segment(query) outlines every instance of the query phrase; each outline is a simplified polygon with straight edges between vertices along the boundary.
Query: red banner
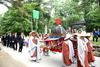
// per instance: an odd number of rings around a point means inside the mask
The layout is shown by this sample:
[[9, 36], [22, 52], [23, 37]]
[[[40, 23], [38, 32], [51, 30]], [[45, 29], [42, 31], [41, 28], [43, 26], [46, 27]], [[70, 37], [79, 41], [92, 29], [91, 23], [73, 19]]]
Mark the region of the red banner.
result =
[[58, 17], [56, 20], [56, 24], [60, 24], [60, 20], [61, 21]]

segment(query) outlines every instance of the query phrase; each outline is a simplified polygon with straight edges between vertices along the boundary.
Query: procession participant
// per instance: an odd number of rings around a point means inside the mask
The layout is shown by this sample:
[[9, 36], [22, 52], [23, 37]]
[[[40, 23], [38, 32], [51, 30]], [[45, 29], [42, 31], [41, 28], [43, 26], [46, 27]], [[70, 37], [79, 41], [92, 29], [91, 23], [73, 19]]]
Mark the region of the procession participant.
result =
[[43, 40], [42, 39], [42, 36], [40, 34], [38, 37], [39, 41]]
[[72, 38], [69, 39], [72, 41], [74, 50], [74, 55], [75, 61], [76, 63], [77, 53], [77, 45], [78, 47], [77, 42], [78, 38], [76, 37], [78, 37], [78, 33], [74, 33]]
[[22, 52], [24, 40], [24, 33], [21, 33], [20, 37], [19, 35], [19, 52]]
[[31, 58], [30, 60], [33, 61], [39, 62], [40, 56], [40, 45], [39, 40], [36, 36], [36, 32], [34, 31], [33, 31], [29, 34], [31, 35], [29, 39], [29, 44], [28, 48], [29, 46], [29, 51]]
[[77, 67], [88, 67], [88, 59], [87, 52], [88, 52], [85, 38], [86, 34], [86, 32], [84, 30], [80, 35], [80, 39], [79, 37], [77, 44], [78, 42], [78, 54], [77, 63]]
[[48, 38], [49, 36], [49, 34], [44, 34], [43, 39], [44, 40]]
[[95, 60], [92, 50], [92, 46], [89, 40], [89, 39], [91, 35], [90, 33], [87, 33], [86, 40], [86, 42], [88, 50], [88, 61], [91, 66], [94, 67], [96, 66]]
[[[45, 48], [43, 48], [43, 55], [48, 56], [49, 56], [49, 49], [45, 49], [48, 48], [49, 48], [49, 47], [45, 45]], [[44, 34], [43, 39], [44, 40], [48, 39], [49, 38], [49, 34]], [[45, 44], [45, 43], [44, 42], [44, 44]]]
[[71, 67], [71, 65], [74, 60], [74, 51], [72, 43], [69, 39], [71, 37], [70, 33], [69, 35], [68, 33], [64, 39], [64, 42], [62, 44], [62, 53], [63, 59], [63, 63], [62, 67]]

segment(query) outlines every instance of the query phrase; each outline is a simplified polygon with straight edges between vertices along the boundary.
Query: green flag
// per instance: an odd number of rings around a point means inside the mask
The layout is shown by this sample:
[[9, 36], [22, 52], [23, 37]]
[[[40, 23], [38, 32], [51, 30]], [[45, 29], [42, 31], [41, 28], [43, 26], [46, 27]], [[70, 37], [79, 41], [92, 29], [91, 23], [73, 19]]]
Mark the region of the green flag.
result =
[[38, 19], [39, 19], [39, 11], [35, 10], [33, 10], [33, 18]]

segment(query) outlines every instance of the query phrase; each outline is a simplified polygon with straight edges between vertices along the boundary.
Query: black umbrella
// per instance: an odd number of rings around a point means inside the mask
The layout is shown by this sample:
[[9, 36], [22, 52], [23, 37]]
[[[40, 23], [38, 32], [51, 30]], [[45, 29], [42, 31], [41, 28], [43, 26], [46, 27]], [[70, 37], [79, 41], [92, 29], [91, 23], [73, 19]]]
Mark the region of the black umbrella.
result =
[[66, 34], [66, 30], [60, 25], [59, 25], [53, 29], [52, 34]]

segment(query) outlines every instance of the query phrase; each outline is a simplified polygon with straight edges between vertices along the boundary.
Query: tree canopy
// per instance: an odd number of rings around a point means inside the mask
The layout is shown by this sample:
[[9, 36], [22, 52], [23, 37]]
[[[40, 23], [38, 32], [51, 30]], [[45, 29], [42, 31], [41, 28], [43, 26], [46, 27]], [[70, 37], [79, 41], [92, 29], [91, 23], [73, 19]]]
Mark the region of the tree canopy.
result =
[[[8, 9], [8, 11], [1, 15], [0, 16], [0, 33], [5, 34], [12, 32], [12, 33], [17, 32], [19, 33], [24, 32], [26, 34], [28, 34], [33, 28], [33, 30], [37, 30], [37, 32], [42, 33], [44, 33], [45, 26], [47, 26], [48, 27], [48, 32], [49, 30], [49, 29], [53, 29], [53, 28], [58, 25], [54, 23], [56, 18], [60, 18], [61, 20], [61, 25], [66, 29], [71, 26], [71, 22], [72, 23], [79, 21], [85, 20], [86, 22], [86, 31], [90, 32], [91, 31], [92, 31], [94, 27], [96, 28], [100, 28], [100, 24], [99, 26], [100, 20], [100, 1], [98, 0], [80, 0], [82, 1], [76, 0], [62, 0], [64, 1], [54, 0], [46, 2], [42, 0], [26, 0], [28, 1], [24, 0], [6, 0], [2, 2], [0, 2], [0, 3], [5, 5]], [[39, 12], [39, 19], [36, 19], [32, 18], [32, 11], [34, 10], [38, 10]], [[10, 3], [11, 4], [9, 7], [7, 3]], [[37, 27], [36, 25], [37, 22]]]

